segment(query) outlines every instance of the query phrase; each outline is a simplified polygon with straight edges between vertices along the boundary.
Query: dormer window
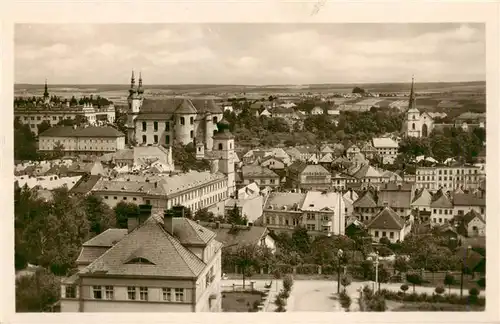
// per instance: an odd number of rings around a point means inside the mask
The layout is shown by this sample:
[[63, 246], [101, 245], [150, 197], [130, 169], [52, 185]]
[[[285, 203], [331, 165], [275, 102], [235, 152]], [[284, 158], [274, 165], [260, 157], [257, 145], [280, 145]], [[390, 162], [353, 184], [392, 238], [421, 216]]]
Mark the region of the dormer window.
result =
[[131, 259], [128, 261], [124, 263], [127, 264], [142, 264], [151, 265], [155, 265], [154, 263], [145, 258], [141, 257], [136, 257]]

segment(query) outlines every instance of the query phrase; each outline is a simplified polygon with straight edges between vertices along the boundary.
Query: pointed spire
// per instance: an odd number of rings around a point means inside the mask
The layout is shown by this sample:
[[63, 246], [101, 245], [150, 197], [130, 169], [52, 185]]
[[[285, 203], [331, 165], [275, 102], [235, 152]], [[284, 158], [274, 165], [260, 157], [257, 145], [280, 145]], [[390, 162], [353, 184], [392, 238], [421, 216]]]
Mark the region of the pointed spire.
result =
[[142, 94], [143, 93], [142, 84], [142, 74], [140, 71], [139, 76], [138, 92], [138, 93]]
[[412, 81], [410, 94], [409, 99], [409, 104], [408, 109], [414, 109], [416, 108], [415, 103], [414, 83], [414, 77], [412, 74]]
[[134, 88], [135, 85], [135, 81], [134, 72], [132, 69], [131, 82], [131, 89]]
[[44, 98], [45, 98], [49, 97], [48, 88], [47, 79], [45, 79], [44, 96], [43, 94]]

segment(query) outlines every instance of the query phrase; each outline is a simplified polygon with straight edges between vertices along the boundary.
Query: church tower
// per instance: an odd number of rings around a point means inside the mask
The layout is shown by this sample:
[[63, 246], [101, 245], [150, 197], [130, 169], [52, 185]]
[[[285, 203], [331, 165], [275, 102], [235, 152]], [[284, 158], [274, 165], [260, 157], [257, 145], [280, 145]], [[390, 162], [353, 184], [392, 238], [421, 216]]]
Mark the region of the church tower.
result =
[[49, 94], [48, 89], [47, 79], [45, 79], [44, 94], [43, 93], [44, 104], [49, 104], [50, 102], [50, 98]]
[[218, 130], [213, 137], [213, 148], [212, 152], [219, 160], [219, 171], [227, 176], [228, 186], [228, 196], [234, 196], [236, 188], [235, 177], [235, 162], [234, 154], [235, 156], [234, 145], [234, 135], [230, 132], [229, 127], [229, 123], [223, 118], [218, 125]]
[[129, 144], [135, 142], [135, 120], [140, 111], [142, 105], [143, 99], [143, 95], [144, 91], [142, 85], [142, 76], [140, 73], [139, 80], [139, 84], [137, 89], [135, 85], [135, 80], [134, 71], [132, 71], [130, 88], [129, 91], [129, 95], [127, 99], [128, 103], [127, 124], [127, 136]]
[[412, 137], [420, 137], [421, 122], [420, 119], [420, 111], [416, 107], [416, 102], [414, 90], [414, 78], [412, 77], [411, 91], [410, 92], [408, 109], [406, 112], [406, 119], [404, 122], [405, 132], [407, 136]]

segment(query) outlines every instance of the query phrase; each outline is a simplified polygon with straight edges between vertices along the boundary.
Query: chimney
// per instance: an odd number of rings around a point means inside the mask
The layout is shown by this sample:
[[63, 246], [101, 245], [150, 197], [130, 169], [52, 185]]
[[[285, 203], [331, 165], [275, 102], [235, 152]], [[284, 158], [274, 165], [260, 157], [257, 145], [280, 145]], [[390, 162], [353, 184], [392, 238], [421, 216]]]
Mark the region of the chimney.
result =
[[165, 210], [164, 213], [163, 226], [166, 231], [170, 234], [173, 235], [174, 231], [174, 216], [172, 212], [173, 211]]
[[127, 223], [128, 233], [129, 233], [135, 229], [139, 224], [139, 214], [136, 212], [130, 212], [127, 216]]
[[151, 215], [152, 206], [144, 204], [145, 205], [139, 205], [139, 225], [143, 224]]

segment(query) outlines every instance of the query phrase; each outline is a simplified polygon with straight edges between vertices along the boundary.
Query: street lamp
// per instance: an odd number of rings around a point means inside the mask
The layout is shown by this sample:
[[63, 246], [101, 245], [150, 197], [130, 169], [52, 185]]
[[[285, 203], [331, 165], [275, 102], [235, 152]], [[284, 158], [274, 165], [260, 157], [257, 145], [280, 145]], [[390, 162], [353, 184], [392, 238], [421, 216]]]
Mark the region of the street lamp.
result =
[[375, 284], [378, 292], [378, 273], [379, 257], [379, 253], [377, 250], [374, 264], [375, 266]]
[[460, 291], [460, 298], [464, 297], [463, 296], [463, 288], [464, 274], [466, 267], [466, 262], [468, 254], [471, 248], [470, 244], [465, 250], [464, 248], [464, 255], [462, 267], [461, 272]]
[[340, 265], [341, 259], [343, 255], [343, 250], [341, 249], [339, 249], [337, 253], [338, 261], [338, 267], [337, 271], [338, 275], [338, 282], [337, 293], [340, 293], [340, 270], [341, 266]]

